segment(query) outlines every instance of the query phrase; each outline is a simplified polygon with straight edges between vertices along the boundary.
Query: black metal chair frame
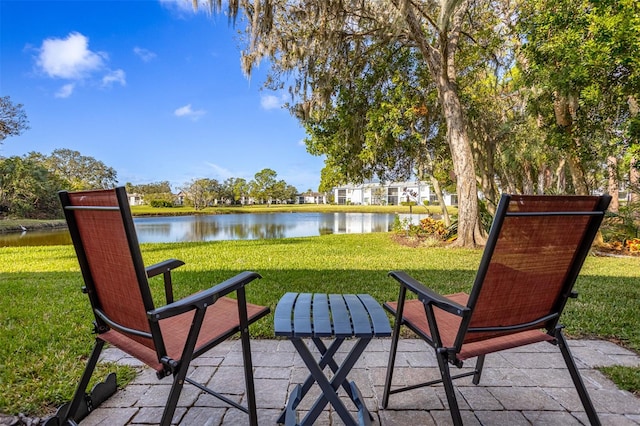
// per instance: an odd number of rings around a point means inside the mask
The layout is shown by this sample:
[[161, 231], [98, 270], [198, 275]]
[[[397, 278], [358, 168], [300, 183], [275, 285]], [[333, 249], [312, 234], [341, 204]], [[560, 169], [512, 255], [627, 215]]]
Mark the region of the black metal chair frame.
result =
[[[480, 380], [486, 353], [479, 355], [473, 371], [451, 376], [449, 363], [461, 369], [463, 362], [456, 356], [460, 352], [466, 333], [483, 332], [514, 332], [528, 330], [535, 326], [546, 329], [548, 335], [552, 337], [549, 342], [558, 346], [569, 371], [570, 375], [589, 420], [592, 425], [600, 425], [599, 419], [586, 389], [562, 331], [563, 326], [559, 323], [559, 319], [568, 299], [578, 297], [573, 287], [586, 257], [588, 255], [611, 198], [607, 195], [600, 197], [597, 207], [590, 211], [526, 212], [508, 211], [511, 196], [503, 195], [500, 200], [471, 292], [466, 306], [455, 302], [433, 291], [403, 271], [392, 271], [388, 274], [400, 283], [400, 288], [397, 306], [395, 310], [387, 304], [383, 306], [395, 316], [394, 326], [382, 402], [382, 407], [387, 408], [390, 395], [436, 384], [443, 383], [452, 418], [454, 425], [463, 425], [452, 380], [473, 375], [473, 384], [477, 385]], [[565, 279], [562, 294], [557, 298], [554, 312], [529, 323], [506, 327], [471, 328], [469, 325], [474, 312], [474, 308], [480, 294], [505, 217], [526, 216], [555, 216], [590, 216], [590, 222], [581, 243], [576, 252], [572, 266]], [[441, 375], [440, 379], [399, 388], [391, 389], [400, 330], [403, 324], [431, 345], [434, 349]], [[424, 306], [424, 310], [431, 336], [404, 320], [403, 312], [407, 291], [414, 293]], [[443, 346], [434, 310], [435, 307], [462, 318], [453, 347]]]
[[[173, 300], [173, 289], [171, 275], [172, 270], [184, 264], [181, 260], [171, 259], [145, 268], [143, 262], [125, 190], [122, 186], [115, 189], [118, 205], [113, 207], [71, 205], [68, 192], [62, 190], [59, 194], [85, 283], [82, 291], [88, 294], [95, 317], [94, 331], [97, 335], [94, 347], [74, 396], [66, 411], [59, 414], [59, 424], [75, 424], [80, 420], [75, 417], [77, 413], [91, 411], [92, 407], [87, 410], [80, 406], [90, 400], [85, 392], [105, 342], [99, 335], [113, 329], [125, 333], [153, 339], [158, 359], [164, 368], [156, 373], [159, 379], [173, 375], [173, 384], [162, 417], [160, 424], [167, 425], [171, 423], [184, 382], [190, 383], [202, 390], [249, 415], [249, 423], [257, 426], [257, 416], [249, 331], [249, 325], [268, 314], [270, 309], [266, 308], [249, 321], [246, 304], [245, 285], [254, 280], [262, 277], [258, 273], [246, 271], [206, 290], [176, 301]], [[116, 210], [120, 212], [144, 304], [151, 332], [126, 328], [110, 319], [101, 309], [100, 301], [96, 295], [89, 263], [76, 222], [74, 212], [80, 210]], [[247, 408], [219, 393], [187, 377], [187, 371], [192, 360], [213, 348], [236, 333], [240, 333], [243, 358], [247, 400]], [[239, 326], [200, 347], [196, 350], [197, 341], [207, 309], [213, 305], [222, 297], [233, 292], [237, 293]], [[195, 312], [182, 354], [178, 361], [168, 357], [159, 322], [164, 319], [189, 312]], [[163, 274], [167, 305], [155, 308], [147, 278]]]

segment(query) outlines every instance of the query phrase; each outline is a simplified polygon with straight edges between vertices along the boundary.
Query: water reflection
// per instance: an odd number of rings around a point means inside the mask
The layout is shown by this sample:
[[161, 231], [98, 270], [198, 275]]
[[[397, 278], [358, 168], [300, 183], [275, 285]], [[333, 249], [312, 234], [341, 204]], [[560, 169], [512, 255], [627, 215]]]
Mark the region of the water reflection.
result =
[[390, 230], [394, 218], [394, 214], [348, 213], [274, 213], [272, 214], [238, 214], [195, 216], [171, 217], [137, 218], [135, 222], [140, 242], [180, 242], [226, 240], [241, 240], [268, 239], [313, 236], [335, 233], [356, 233], [385, 232]]
[[[273, 213], [271, 214], [231, 214], [219, 215], [134, 218], [139, 242], [185, 242], [227, 240], [247, 240], [285, 238], [326, 235], [324, 234], [386, 232], [392, 229], [394, 214], [358, 213]], [[25, 246], [71, 244], [67, 230], [57, 231], [29, 232], [21, 234], [0, 234], [0, 246]]]
[[19, 233], [0, 234], [0, 247], [36, 246], [51, 245], [66, 245], [71, 244], [71, 239], [68, 232], [65, 228], [64, 230], [30, 231]]

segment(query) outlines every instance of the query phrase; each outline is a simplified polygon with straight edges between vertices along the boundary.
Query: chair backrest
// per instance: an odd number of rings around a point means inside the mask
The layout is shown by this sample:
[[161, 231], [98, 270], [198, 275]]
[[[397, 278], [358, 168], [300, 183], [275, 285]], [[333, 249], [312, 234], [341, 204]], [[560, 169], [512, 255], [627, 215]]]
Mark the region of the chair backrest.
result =
[[73, 192], [61, 191], [59, 195], [63, 206], [66, 219], [79, 262], [85, 285], [95, 315], [99, 333], [113, 328], [126, 332], [133, 338], [148, 347], [155, 348], [149, 336], [150, 328], [146, 312], [154, 308], [145, 270], [137, 239], [125, 189], [120, 187], [109, 190], [102, 190]]
[[458, 348], [462, 344], [531, 329], [547, 328], [548, 332], [555, 328], [568, 298], [572, 296], [572, 288], [593, 242], [610, 201], [610, 196], [542, 196], [502, 195], [468, 303], [471, 314], [464, 320], [456, 342]]

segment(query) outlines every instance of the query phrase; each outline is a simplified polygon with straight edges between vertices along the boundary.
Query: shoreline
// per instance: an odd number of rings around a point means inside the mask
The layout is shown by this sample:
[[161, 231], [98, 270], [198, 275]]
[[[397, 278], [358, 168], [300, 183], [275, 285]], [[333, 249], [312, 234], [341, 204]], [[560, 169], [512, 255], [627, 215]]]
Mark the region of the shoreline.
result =
[[51, 230], [56, 229], [63, 229], [67, 228], [67, 224], [63, 219], [53, 220], [44, 220], [26, 219], [22, 220], [18, 219], [8, 219], [4, 220], [0, 220], [0, 234], [19, 233], [26, 231]]

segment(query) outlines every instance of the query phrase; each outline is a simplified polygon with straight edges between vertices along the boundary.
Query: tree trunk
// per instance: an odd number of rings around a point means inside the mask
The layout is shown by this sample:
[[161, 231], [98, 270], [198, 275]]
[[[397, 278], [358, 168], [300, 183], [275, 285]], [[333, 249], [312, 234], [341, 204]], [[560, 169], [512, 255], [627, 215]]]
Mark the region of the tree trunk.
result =
[[[576, 122], [577, 112], [579, 107], [577, 95], [573, 94], [565, 95], [561, 95], [555, 92], [554, 107], [554, 113], [557, 125], [563, 128], [567, 138], [570, 138], [577, 148], [580, 146], [580, 142], [577, 138], [573, 137], [573, 128]], [[566, 163], [569, 168], [575, 192], [578, 195], [588, 195], [589, 191], [586, 182], [585, 176], [579, 159], [574, 151], [570, 150], [566, 157]]]
[[[429, 171], [427, 174], [425, 171], [424, 165], [419, 166], [418, 174], [419, 180], [424, 176], [429, 176], [430, 181], [439, 203], [441, 209], [442, 215], [442, 219], [446, 226], [450, 226], [451, 222], [447, 207], [444, 198], [443, 192], [439, 182], [433, 174], [434, 166], [435, 159], [433, 153], [426, 149], [427, 155], [427, 168]], [[426, 145], [427, 141], [424, 137], [421, 142]]]
[[458, 201], [458, 235], [455, 245], [462, 247], [472, 247], [485, 244], [486, 239], [479, 226], [477, 186], [472, 152], [462, 115], [462, 110], [458, 96], [451, 83], [447, 82], [439, 87], [445, 119], [447, 126], [447, 136], [451, 151], [456, 182]]
[[550, 176], [551, 174], [549, 169], [546, 164], [542, 164], [540, 170], [538, 174], [537, 193], [539, 195], [545, 195], [545, 190], [549, 185]]
[[440, 15], [436, 24], [437, 41], [435, 45], [428, 38], [422, 25], [415, 12], [417, 8], [402, 0], [393, 0], [393, 4], [402, 14], [408, 26], [408, 31], [415, 42], [427, 64], [432, 78], [437, 87], [447, 128], [447, 136], [457, 182], [458, 210], [458, 236], [455, 245], [462, 247], [472, 247], [485, 244], [486, 239], [479, 226], [477, 186], [472, 152], [463, 117], [463, 113], [455, 84], [456, 72], [454, 64], [461, 23], [468, 6], [463, 0], [443, 0], [440, 4]]
[[558, 166], [556, 170], [557, 180], [556, 190], [558, 194], [564, 194], [566, 191], [566, 184], [565, 173], [564, 169], [566, 161], [563, 157], [559, 162]]
[[612, 199], [608, 209], [612, 212], [618, 213], [619, 209], [619, 184], [617, 174], [617, 158], [614, 156], [610, 156], [607, 158], [608, 178], [608, 192]]
[[[629, 180], [630, 182], [631, 192], [629, 200], [632, 203], [640, 202], [640, 187], [639, 189], [640, 182], [640, 160], [635, 157], [631, 159], [630, 164]], [[636, 117], [640, 112], [640, 107], [637, 100], [635, 96], [629, 96], [628, 100], [629, 108], [630, 113], [632, 117]]]
[[586, 179], [581, 165], [578, 159], [572, 154], [567, 155], [567, 162], [572, 179], [574, 187], [575, 193], [578, 195], [588, 195], [589, 191], [586, 183]]
[[635, 203], [640, 202], [640, 192], [639, 188], [640, 182], [640, 170], [637, 168], [640, 167], [639, 161], [637, 158], [633, 158], [630, 163], [629, 181], [631, 189], [630, 200], [631, 203]]
[[447, 227], [451, 225], [451, 221], [449, 216], [442, 189], [437, 179], [432, 175], [430, 175], [430, 181], [439, 203], [441, 209], [442, 215], [442, 219], [444, 223]]
[[534, 184], [532, 174], [532, 170], [531, 163], [525, 160], [523, 163], [523, 173], [522, 184], [523, 194], [530, 195], [534, 195]]
[[495, 213], [499, 197], [495, 177], [495, 145], [490, 141], [483, 137], [481, 142], [473, 144], [474, 157], [478, 170], [480, 188], [484, 196], [487, 206], [487, 210], [493, 215]]

